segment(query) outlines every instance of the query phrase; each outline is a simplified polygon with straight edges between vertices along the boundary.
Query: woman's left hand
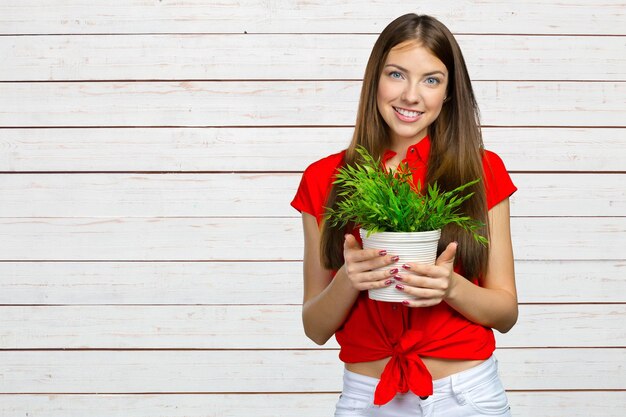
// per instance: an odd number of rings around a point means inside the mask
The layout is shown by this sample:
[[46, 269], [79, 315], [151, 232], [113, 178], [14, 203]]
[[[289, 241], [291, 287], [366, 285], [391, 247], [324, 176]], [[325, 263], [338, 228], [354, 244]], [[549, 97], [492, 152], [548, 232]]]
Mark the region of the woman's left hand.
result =
[[418, 298], [415, 300], [403, 301], [403, 304], [412, 307], [427, 307], [436, 305], [447, 298], [453, 287], [454, 277], [454, 260], [456, 253], [457, 243], [452, 241], [439, 256], [434, 265], [430, 265], [418, 263], [404, 263], [402, 272], [397, 275], [402, 279], [396, 285], [396, 289]]

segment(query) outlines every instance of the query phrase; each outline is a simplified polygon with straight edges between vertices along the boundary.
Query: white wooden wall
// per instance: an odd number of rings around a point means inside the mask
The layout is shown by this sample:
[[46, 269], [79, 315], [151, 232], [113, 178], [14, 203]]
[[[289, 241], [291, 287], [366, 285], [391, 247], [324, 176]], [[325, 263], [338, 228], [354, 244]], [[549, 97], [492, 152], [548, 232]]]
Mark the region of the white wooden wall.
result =
[[378, 32], [393, 18], [411, 11], [439, 16], [457, 35], [465, 54], [481, 106], [486, 145], [502, 156], [520, 190], [511, 201], [521, 317], [513, 331], [498, 338], [501, 371], [516, 417], [622, 416], [626, 401], [626, 190], [626, 6], [623, 0], [573, 0], [556, 2], [500, 0], [413, 1], [349, 1], [223, 0], [219, 2], [150, 0], [0, 0], [0, 416], [197, 417], [329, 417], [341, 383], [336, 343], [319, 348], [304, 337], [300, 322], [302, 241], [299, 215], [288, 206], [303, 169], [315, 159], [343, 148], [350, 137], [365, 60]]

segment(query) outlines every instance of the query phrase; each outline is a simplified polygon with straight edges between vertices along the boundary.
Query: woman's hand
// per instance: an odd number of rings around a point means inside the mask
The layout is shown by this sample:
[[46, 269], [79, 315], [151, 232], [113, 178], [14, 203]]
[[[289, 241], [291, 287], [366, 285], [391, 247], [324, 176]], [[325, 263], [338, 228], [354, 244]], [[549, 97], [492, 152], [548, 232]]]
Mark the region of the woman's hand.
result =
[[398, 257], [387, 254], [385, 250], [369, 249], [362, 249], [354, 236], [346, 233], [344, 243], [344, 270], [353, 288], [360, 291], [385, 287], [394, 283], [394, 278], [398, 277], [398, 268], [383, 268], [398, 261]]
[[517, 320], [518, 314], [517, 294], [515, 284], [515, 280], [512, 245], [510, 233], [510, 213], [508, 197], [489, 210], [489, 251], [488, 266], [485, 274], [478, 278], [478, 285], [453, 271], [453, 265], [457, 247], [457, 243], [450, 243], [444, 251], [437, 259], [435, 265], [426, 265], [415, 263], [407, 263], [400, 274], [399, 290], [419, 298], [404, 303], [412, 307], [424, 307], [436, 305], [442, 301], [472, 322], [495, 329], [503, 333], [509, 331]]
[[436, 305], [447, 298], [452, 290], [454, 281], [454, 262], [457, 246], [457, 242], [451, 242], [436, 260], [435, 265], [431, 265], [416, 263], [407, 263], [403, 265], [403, 271], [395, 277], [397, 289], [418, 298], [415, 300], [403, 301], [403, 304], [412, 307], [427, 307]]

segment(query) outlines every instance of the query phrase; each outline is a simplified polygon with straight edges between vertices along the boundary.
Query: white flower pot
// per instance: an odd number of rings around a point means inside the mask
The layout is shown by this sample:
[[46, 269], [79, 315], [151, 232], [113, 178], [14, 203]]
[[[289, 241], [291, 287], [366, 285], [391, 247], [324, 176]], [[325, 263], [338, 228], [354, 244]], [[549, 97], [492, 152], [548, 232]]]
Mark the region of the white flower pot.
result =
[[[434, 264], [436, 259], [438, 243], [441, 234], [441, 230], [422, 232], [386, 232], [374, 233], [367, 237], [367, 230], [360, 229], [360, 234], [363, 244], [363, 249], [371, 249], [386, 250], [389, 255], [394, 255], [399, 256], [399, 260], [395, 264], [386, 266], [380, 269], [388, 270], [394, 268], [398, 268], [401, 272], [404, 263], [416, 262], [426, 264]], [[404, 300], [410, 300], [415, 298], [395, 288], [395, 283], [383, 288], [368, 290], [370, 299], [381, 301], [394, 302], [400, 302]]]

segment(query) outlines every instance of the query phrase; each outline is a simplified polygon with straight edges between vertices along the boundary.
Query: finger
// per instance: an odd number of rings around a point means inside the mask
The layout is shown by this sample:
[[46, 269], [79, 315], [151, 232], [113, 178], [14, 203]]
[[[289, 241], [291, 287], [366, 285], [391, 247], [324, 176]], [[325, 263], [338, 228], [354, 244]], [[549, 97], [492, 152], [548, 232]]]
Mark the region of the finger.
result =
[[389, 277], [384, 277], [383, 279], [368, 281], [361, 282], [359, 285], [360, 289], [363, 290], [378, 289], [390, 286], [394, 284], [395, 284], [395, 280]]
[[[346, 271], [351, 278], [352, 281], [356, 284], [365, 284], [369, 286], [366, 288], [359, 288], [364, 289], [378, 288], [386, 285], [390, 285], [396, 282], [395, 278], [397, 277], [398, 269], [394, 267], [375, 269], [368, 268], [368, 262], [362, 262], [358, 263], [351, 263], [346, 265]], [[378, 283], [376, 286], [372, 287], [373, 283]]]
[[441, 302], [441, 300], [429, 299], [412, 299], [410, 300], [406, 300], [402, 301], [402, 304], [409, 307], [416, 308], [431, 307], [437, 305]]
[[440, 254], [435, 263], [437, 265], [445, 265], [449, 266], [454, 264], [454, 261], [458, 244], [457, 242], [452, 242], [447, 245], [445, 250]]
[[361, 248], [358, 242], [355, 237], [351, 234], [347, 234], [345, 235], [344, 236], [344, 250], [350, 250], [359, 249]]
[[352, 262], [362, 262], [371, 260], [375, 260], [375, 262], [368, 265], [368, 269], [375, 269], [398, 261], [398, 257], [391, 256], [386, 253], [388, 251], [376, 249], [362, 249], [355, 237], [350, 234], [346, 234], [344, 241], [344, 252], [351, 252], [349, 257]]
[[439, 289], [425, 288], [417, 288], [402, 284], [396, 284], [395, 287], [396, 290], [402, 292], [407, 295], [411, 296], [414, 300], [418, 301], [419, 306], [434, 305], [439, 304], [442, 300], [445, 293], [444, 291]]
[[393, 278], [398, 282], [396, 285], [396, 289], [418, 298], [430, 299], [443, 297], [448, 287], [447, 281], [443, 280], [424, 277], [417, 277], [416, 279], [410, 280], [403, 278], [400, 280], [397, 278]]
[[437, 276], [440, 272], [441, 266], [434, 265], [430, 264], [414, 263], [404, 263], [402, 267], [403, 272], [409, 276], [416, 276], [433, 277]]
[[[382, 269], [383, 270], [371, 271], [362, 271], [358, 272], [353, 270], [349, 275], [354, 287], [359, 290], [366, 290], [386, 287], [396, 283], [394, 277], [388, 270]], [[347, 268], [351, 270], [351, 267]]]

